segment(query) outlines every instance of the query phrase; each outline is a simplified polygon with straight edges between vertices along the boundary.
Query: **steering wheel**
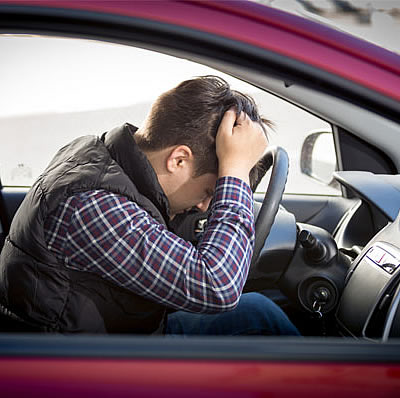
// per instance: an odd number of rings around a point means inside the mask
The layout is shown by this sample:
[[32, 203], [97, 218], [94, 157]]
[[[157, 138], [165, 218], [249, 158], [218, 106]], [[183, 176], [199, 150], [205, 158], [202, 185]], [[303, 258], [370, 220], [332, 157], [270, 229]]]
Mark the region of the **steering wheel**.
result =
[[255, 226], [255, 244], [248, 279], [251, 279], [252, 274], [256, 272], [256, 265], [258, 258], [267, 238], [278, 211], [284, 190], [286, 184], [289, 166], [289, 161], [287, 153], [283, 148], [276, 146], [270, 146], [261, 161], [264, 165], [264, 169], [267, 170], [272, 166], [271, 178], [260, 210], [258, 214]]

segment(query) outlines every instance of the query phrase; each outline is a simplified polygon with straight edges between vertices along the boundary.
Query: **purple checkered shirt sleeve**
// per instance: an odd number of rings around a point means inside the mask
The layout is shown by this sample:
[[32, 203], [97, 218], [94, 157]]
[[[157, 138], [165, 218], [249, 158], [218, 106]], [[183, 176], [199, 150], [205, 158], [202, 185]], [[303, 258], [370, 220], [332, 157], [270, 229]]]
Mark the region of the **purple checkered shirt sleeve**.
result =
[[170, 307], [195, 312], [219, 312], [232, 309], [237, 305], [246, 279], [253, 249], [254, 239], [254, 226], [252, 193], [248, 185], [241, 180], [233, 177], [226, 177], [218, 179], [207, 227], [202, 239], [197, 247], [173, 234], [163, 225], [155, 221], [146, 211], [124, 197], [102, 190], [86, 192], [72, 196], [58, 206], [57, 210], [49, 216], [45, 223], [45, 235], [49, 250], [55, 254], [58, 260], [71, 269], [93, 272], [114, 283], [147, 298]]

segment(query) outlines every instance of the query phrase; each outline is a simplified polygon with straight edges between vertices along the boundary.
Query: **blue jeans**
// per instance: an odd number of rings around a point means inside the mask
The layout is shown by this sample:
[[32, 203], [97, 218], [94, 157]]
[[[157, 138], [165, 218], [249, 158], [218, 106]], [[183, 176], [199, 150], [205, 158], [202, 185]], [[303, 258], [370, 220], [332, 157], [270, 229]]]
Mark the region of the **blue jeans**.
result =
[[233, 310], [216, 314], [205, 314], [191, 313], [183, 311], [178, 311], [168, 315], [166, 331], [166, 335], [271, 335], [300, 335], [297, 329], [291, 322], [283, 311], [273, 302], [268, 298], [261, 294], [257, 293], [245, 293], [242, 296], [237, 307]]

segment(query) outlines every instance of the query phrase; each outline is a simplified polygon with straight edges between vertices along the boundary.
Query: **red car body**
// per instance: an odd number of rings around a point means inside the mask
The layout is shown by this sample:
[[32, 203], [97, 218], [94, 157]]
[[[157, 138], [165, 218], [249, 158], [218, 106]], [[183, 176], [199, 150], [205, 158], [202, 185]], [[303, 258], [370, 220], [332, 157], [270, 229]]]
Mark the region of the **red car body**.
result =
[[288, 363], [278, 361], [262, 363], [250, 361], [200, 361], [186, 360], [182, 361], [138, 360], [93, 359], [5, 358], [0, 363], [2, 396], [13, 397], [39, 396], [44, 398], [49, 397], [109, 397], [210, 397], [301, 397], [338, 396], [359, 398], [368, 396], [375, 397], [396, 397], [399, 386], [400, 366], [362, 364]]
[[[396, 397], [400, 390], [400, 359], [398, 343], [384, 345], [342, 341], [270, 338], [221, 339], [211, 338], [178, 339], [119, 337], [0, 335], [0, 397], [92, 396], [97, 397], [153, 396], [194, 397], [214, 396], [223, 397], [319, 397], [323, 396], [360, 397]], [[45, 33], [87, 37], [129, 43], [131, 33], [133, 42], [147, 40], [153, 46], [163, 46], [162, 35], [174, 37], [177, 51], [181, 49], [180, 38], [190, 43], [195, 54], [228, 57], [230, 61], [247, 53], [254, 60], [263, 56], [286, 65], [287, 70], [302, 70], [295, 75], [299, 81], [338, 95], [357, 103], [362, 102], [393, 118], [399, 118], [398, 102], [400, 98], [400, 57], [390, 52], [331, 29], [286, 13], [254, 3], [239, 1], [0, 1], [0, 32]], [[223, 42], [226, 53], [221, 52]], [[154, 35], [143, 36], [153, 31]]]

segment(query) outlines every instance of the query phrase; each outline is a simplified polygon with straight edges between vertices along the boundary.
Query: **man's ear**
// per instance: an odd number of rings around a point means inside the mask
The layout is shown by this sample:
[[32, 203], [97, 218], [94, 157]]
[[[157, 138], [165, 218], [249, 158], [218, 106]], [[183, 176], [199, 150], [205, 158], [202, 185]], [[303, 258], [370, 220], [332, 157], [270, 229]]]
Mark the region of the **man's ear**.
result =
[[181, 170], [191, 165], [193, 160], [193, 155], [191, 150], [188, 146], [184, 145], [179, 145], [171, 150], [166, 160], [166, 167], [169, 173], [174, 173]]

